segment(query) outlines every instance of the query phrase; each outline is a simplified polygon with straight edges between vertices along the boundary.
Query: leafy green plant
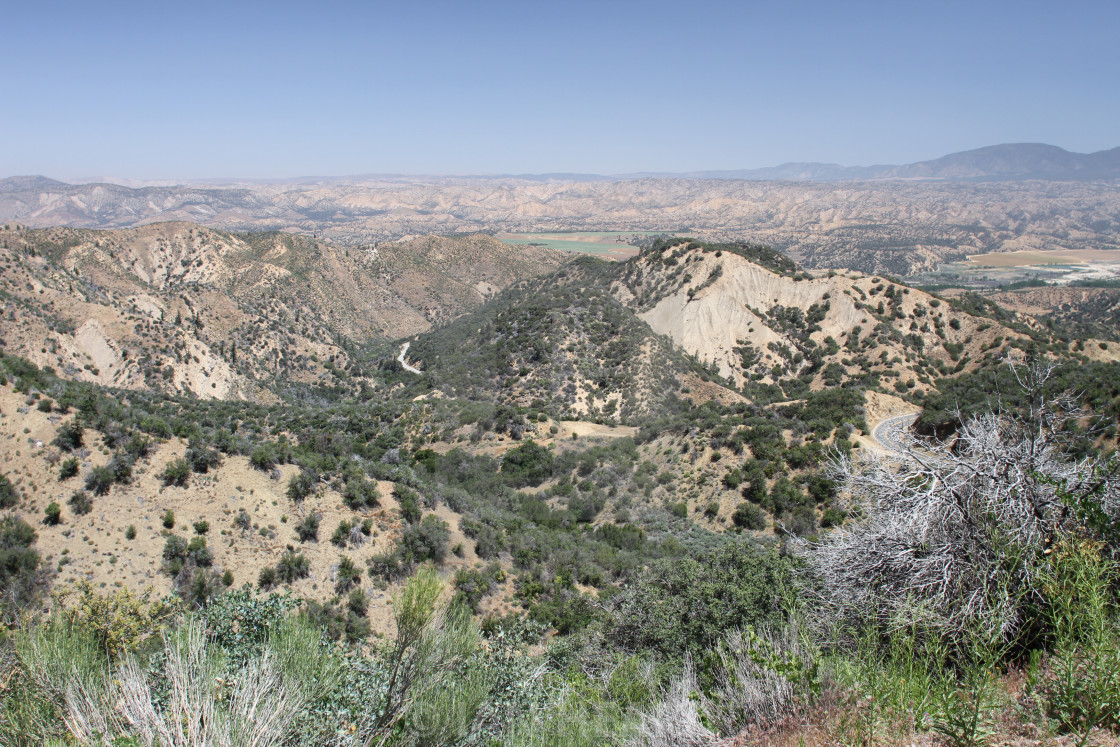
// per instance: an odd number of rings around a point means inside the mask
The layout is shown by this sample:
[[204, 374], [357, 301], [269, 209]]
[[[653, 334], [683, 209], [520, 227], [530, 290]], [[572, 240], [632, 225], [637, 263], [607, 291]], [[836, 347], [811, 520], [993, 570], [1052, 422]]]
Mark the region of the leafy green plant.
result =
[[342, 556], [339, 561], [335, 587], [337, 593], [341, 594], [345, 593], [360, 582], [362, 571], [348, 556]]
[[259, 588], [266, 591], [276, 584], [277, 576], [276, 569], [271, 566], [265, 566], [259, 573], [257, 583]]
[[160, 476], [165, 486], [172, 486], [185, 487], [188, 483], [191, 471], [190, 463], [186, 459], [180, 458], [176, 458], [169, 462], [160, 474]]
[[301, 502], [311, 495], [315, 488], [316, 479], [314, 475], [308, 471], [304, 470], [290, 478], [287, 488], [286, 493], [288, 499], [295, 503]]
[[159, 599], [153, 599], [150, 591], [138, 595], [127, 589], [119, 589], [103, 595], [88, 581], [83, 580], [56, 593], [59, 612], [70, 626], [94, 634], [99, 648], [107, 652], [113, 661], [137, 650], [145, 640], [159, 635], [177, 611], [175, 607]]
[[350, 521], [343, 519], [336, 528], [331, 537], [331, 543], [340, 548], [345, 547], [348, 541], [353, 526]]
[[971, 666], [964, 677], [955, 684], [943, 688], [939, 693], [937, 713], [931, 725], [931, 729], [942, 736], [951, 747], [976, 747], [987, 744], [996, 734], [996, 712], [1001, 704], [1000, 684], [991, 671], [984, 671], [981, 667]]
[[20, 499], [20, 495], [18, 491], [5, 474], [0, 474], [0, 508], [6, 509], [11, 508], [17, 505]]
[[753, 531], [759, 531], [766, 528], [766, 515], [759, 507], [752, 503], [746, 502], [742, 502], [738, 506], [732, 516], [732, 521], [736, 527]]
[[377, 738], [389, 733], [420, 704], [420, 708], [456, 677], [456, 671], [477, 648], [479, 643], [478, 630], [463, 607], [440, 608], [438, 602], [444, 587], [433, 571], [425, 569], [414, 575], [392, 602], [397, 633], [386, 659], [387, 674], [384, 695], [370, 729], [370, 737]]
[[317, 512], [311, 512], [295, 526], [295, 531], [300, 542], [317, 541], [321, 517]]
[[76, 419], [72, 419], [58, 428], [55, 439], [51, 442], [64, 451], [72, 452], [76, 451], [82, 447], [84, 442], [84, 430]]
[[56, 525], [60, 523], [61, 519], [61, 508], [58, 503], [52, 501], [44, 510], [45, 517], [43, 522], [48, 525]]
[[405, 555], [415, 561], [420, 562], [430, 560], [441, 563], [446, 559], [450, 535], [450, 530], [448, 524], [434, 514], [427, 514], [420, 523], [407, 525], [402, 531], [400, 543], [400, 548]]
[[378, 506], [380, 502], [380, 498], [376, 483], [368, 481], [363, 477], [359, 475], [351, 477], [346, 481], [342, 491], [343, 501], [346, 507], [352, 510], [361, 510]]
[[89, 495], [84, 491], [80, 490], [74, 492], [67, 501], [75, 515], [80, 516], [85, 515], [91, 512], [93, 507], [93, 502]]
[[1077, 736], [1079, 745], [1087, 744], [1095, 729], [1120, 730], [1120, 634], [1114, 585], [1120, 575], [1114, 564], [1103, 556], [1104, 545], [1099, 542], [1069, 540], [1054, 548], [1047, 580], [1048, 614], [1056, 638], [1054, 652], [1037, 690], [1044, 702], [1048, 715], [1056, 721], [1061, 729]]
[[86, 477], [85, 484], [85, 489], [97, 496], [103, 496], [108, 494], [115, 480], [115, 476], [112, 470], [107, 466], [94, 466]]
[[310, 572], [310, 564], [302, 554], [297, 554], [290, 547], [282, 556], [275, 569], [275, 576], [282, 583], [290, 583], [308, 576]]
[[61, 461], [59, 468], [59, 479], [65, 481], [77, 475], [79, 471], [79, 460], [75, 457], [69, 457]]

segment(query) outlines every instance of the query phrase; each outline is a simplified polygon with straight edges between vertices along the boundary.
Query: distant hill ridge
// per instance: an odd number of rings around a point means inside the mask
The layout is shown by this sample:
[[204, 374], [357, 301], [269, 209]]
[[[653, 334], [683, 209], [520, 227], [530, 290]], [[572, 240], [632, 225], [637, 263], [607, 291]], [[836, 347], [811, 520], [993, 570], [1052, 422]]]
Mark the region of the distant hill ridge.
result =
[[164, 180], [157, 183], [140, 180], [92, 179], [79, 182], [65, 182], [39, 175], [15, 176], [0, 179], [0, 194], [26, 191], [75, 189], [93, 184], [126, 189], [154, 189], [178, 186], [206, 187], [326, 185], [392, 181], [407, 183], [417, 181], [450, 183], [483, 179], [536, 182], [588, 182], [653, 178], [684, 178], [762, 181], [851, 181], [899, 179], [958, 180], [1099, 180], [1120, 179], [1120, 147], [1089, 153], [1076, 153], [1045, 143], [1007, 143], [952, 153], [935, 159], [900, 165], [845, 166], [833, 163], [813, 162], [787, 162], [775, 166], [750, 169], [704, 170], [685, 172], [637, 172], [611, 175], [563, 172], [508, 174], [438, 175], [366, 174], [360, 175], [255, 179], [225, 178], [181, 180], [177, 185]]
[[931, 160], [901, 165], [844, 166], [826, 163], [785, 163], [778, 166], [754, 169], [689, 172], [681, 176], [694, 178], [793, 181], [854, 181], [899, 179], [1000, 181], [1005, 180], [1104, 180], [1120, 178], [1120, 147], [1087, 154], [1071, 152], [1056, 146], [1039, 143], [1015, 143], [994, 145], [947, 155]]

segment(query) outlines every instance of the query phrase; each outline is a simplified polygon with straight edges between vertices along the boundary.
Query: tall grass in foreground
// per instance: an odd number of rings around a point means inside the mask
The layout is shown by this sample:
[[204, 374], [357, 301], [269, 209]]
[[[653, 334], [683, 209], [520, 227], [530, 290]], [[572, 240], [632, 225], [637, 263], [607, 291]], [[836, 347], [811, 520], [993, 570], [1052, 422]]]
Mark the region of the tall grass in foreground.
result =
[[281, 743], [294, 720], [309, 702], [334, 686], [337, 666], [332, 657], [320, 655], [320, 634], [294, 618], [287, 620], [273, 633], [265, 650], [230, 675], [224, 653], [209, 643], [201, 621], [194, 617], [164, 634], [158, 673], [130, 653], [118, 662], [110, 662], [92, 636], [57, 618], [17, 638], [16, 647], [28, 677], [45, 700], [53, 704], [69, 735], [83, 745], [132, 738], [145, 745], [254, 747]]

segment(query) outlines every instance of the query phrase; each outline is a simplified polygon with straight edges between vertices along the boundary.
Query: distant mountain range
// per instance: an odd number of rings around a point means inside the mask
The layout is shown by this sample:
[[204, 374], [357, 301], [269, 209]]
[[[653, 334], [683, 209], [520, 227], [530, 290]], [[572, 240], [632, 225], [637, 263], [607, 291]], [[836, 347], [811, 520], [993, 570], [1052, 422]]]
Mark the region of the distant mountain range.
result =
[[554, 183], [620, 181], [653, 178], [680, 178], [730, 180], [824, 182], [894, 180], [984, 181], [1051, 180], [1120, 180], [1120, 147], [1086, 154], [1071, 152], [1057, 146], [1039, 143], [1014, 143], [994, 145], [950, 154], [936, 159], [901, 165], [846, 166], [819, 162], [790, 162], [764, 168], [678, 172], [639, 172], [609, 175], [567, 172], [507, 174], [452, 175], [361, 174], [336, 176], [306, 176], [283, 178], [244, 178], [226, 177], [206, 179], [154, 180], [113, 177], [91, 177], [61, 181], [41, 176], [16, 176], [0, 179], [0, 194], [36, 191], [58, 191], [89, 184], [100, 184], [131, 188], [189, 187], [234, 188], [272, 188], [353, 186], [368, 183], [383, 185], [387, 183], [445, 185], [467, 182], [502, 181]]
[[996, 145], [950, 154], [936, 159], [903, 165], [845, 166], [823, 163], [787, 163], [777, 166], [757, 169], [690, 172], [682, 176], [710, 179], [801, 181], [858, 181], [891, 179], [1000, 181], [1009, 180], [1105, 180], [1120, 178], [1120, 147], [1088, 154], [1074, 153], [1056, 146], [1038, 143], [1017, 143]]

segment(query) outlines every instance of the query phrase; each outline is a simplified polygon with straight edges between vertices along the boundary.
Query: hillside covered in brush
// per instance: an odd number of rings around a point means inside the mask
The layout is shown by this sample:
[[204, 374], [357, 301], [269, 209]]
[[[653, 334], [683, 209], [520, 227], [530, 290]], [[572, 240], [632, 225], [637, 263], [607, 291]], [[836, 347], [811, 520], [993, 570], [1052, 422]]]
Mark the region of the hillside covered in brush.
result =
[[700, 401], [715, 398], [723, 403], [799, 401], [811, 393], [843, 386], [879, 390], [912, 398], [937, 388], [937, 381], [990, 364], [1014, 351], [1078, 352], [1089, 360], [1115, 360], [1120, 349], [1074, 342], [1030, 316], [1009, 312], [979, 297], [941, 298], [888, 278], [848, 272], [806, 272], [778, 252], [752, 244], [708, 244], [688, 239], [664, 239], [631, 260], [614, 264], [585, 257], [548, 276], [517, 284], [480, 309], [414, 340], [408, 356], [424, 367], [424, 382], [449, 396], [535, 406], [559, 417], [599, 419], [606, 422], [633, 423], [662, 409], [670, 394]]
[[422, 239], [373, 247], [339, 248], [307, 237], [281, 233], [232, 234], [183, 223], [167, 223], [120, 231], [99, 231], [61, 228], [33, 230], [8, 225], [0, 234], [0, 292], [7, 306], [0, 328], [7, 349], [74, 378], [117, 386], [159, 388], [207, 397], [249, 397], [276, 382], [329, 387], [349, 364], [354, 345], [415, 334], [474, 308], [510, 282], [556, 267], [565, 256], [535, 247], [513, 250], [487, 236]]
[[[623, 264], [580, 258], [548, 271], [551, 256], [520, 266], [489, 238], [425, 239], [356, 252], [286, 235], [241, 236], [163, 224], [143, 235], [7, 231], [5, 249], [5, 349], [0, 367], [0, 620], [15, 632], [0, 639], [1, 738], [60, 738], [85, 706], [57, 695], [75, 686], [49, 652], [76, 650], [107, 734], [133, 734], [118, 688], [151, 695], [155, 722], [169, 718], [161, 693], [194, 675], [176, 668], [178, 640], [211, 670], [192, 692], [224, 714], [250, 695], [239, 683], [273, 682], [285, 727], [265, 743], [520, 745], [555, 744], [712, 745], [721, 735], [793, 731], [815, 744], [864, 743], [862, 723], [922, 737], [959, 716], [979, 684], [1011, 703], [1010, 654], [990, 655], [962, 633], [972, 619], [954, 596], [908, 580], [947, 558], [955, 589], [989, 577], [1027, 590], [1040, 605], [1068, 597], [969, 540], [960, 520], [1024, 545], [1030, 574], [1050, 572], [1042, 532], [1097, 564], [1115, 538], [1111, 514], [1094, 510], [1095, 491], [1112, 491], [1120, 403], [1115, 344], [1086, 339], [978, 296], [938, 297], [885, 277], [803, 270], [782, 254], [754, 244], [665, 240]], [[1060, 652], [1049, 610], [984, 586], [973, 599], [1014, 601], [997, 630], [1043, 631], [1009, 643], [1039, 652], [1036, 697], [1063, 704], [1053, 672], [1062, 662], [1107, 672], [1081, 648]], [[1006, 460], [1049, 509], [1015, 523], [977, 503], [1005, 493], [1003, 483], [963, 479], [971, 459]], [[971, 513], [918, 529], [889, 513], [891, 500], [915, 500], [914, 484], [959, 487]], [[1067, 388], [1084, 410], [1046, 418], [1046, 448], [1025, 452], [1015, 439], [1041, 400], [1068, 404]], [[875, 435], [877, 424], [919, 416], [919, 430], [935, 437], [907, 456]], [[204, 344], [242, 388], [181, 386], [181, 368], [203, 365]], [[66, 364], [85, 342], [99, 323], [112, 366]], [[887, 558], [875, 588], [844, 573], [874, 556]], [[1005, 711], [1006, 730], [1051, 722], [1021, 709]], [[868, 713], [886, 697], [867, 682], [892, 682], [895, 711]], [[926, 616], [899, 634], [913, 592]], [[1043, 371], [1047, 383], [1025, 393], [1026, 371]], [[927, 483], [920, 475], [945, 463], [961, 467]]]
[[628, 423], [663, 410], [668, 399], [679, 395], [686, 381], [708, 376], [702, 367], [664, 337], [659, 335], [602, 287], [582, 282], [586, 273], [574, 267], [542, 279], [521, 282], [485, 306], [447, 326], [421, 336], [409, 350], [409, 357], [423, 362], [426, 379], [447, 396], [535, 406], [566, 419], [584, 419]]

